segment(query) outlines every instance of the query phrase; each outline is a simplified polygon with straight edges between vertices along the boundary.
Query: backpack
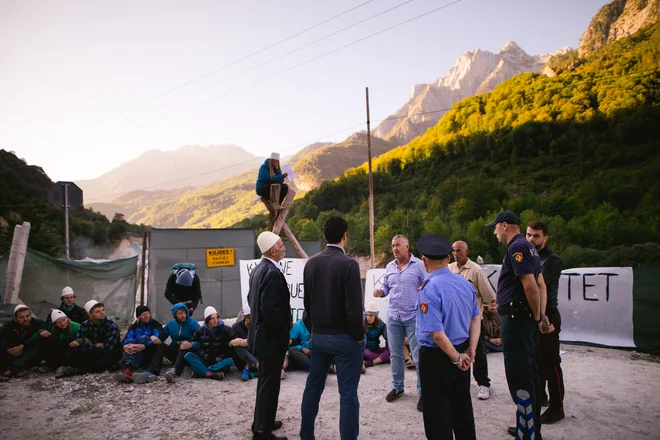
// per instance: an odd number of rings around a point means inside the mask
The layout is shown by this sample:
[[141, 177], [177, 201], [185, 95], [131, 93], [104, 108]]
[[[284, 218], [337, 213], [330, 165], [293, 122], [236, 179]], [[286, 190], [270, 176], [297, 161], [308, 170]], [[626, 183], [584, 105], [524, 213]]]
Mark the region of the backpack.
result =
[[196, 275], [196, 265], [193, 263], [187, 262], [183, 262], [185, 263], [177, 263], [173, 265], [171, 270], [171, 274], [177, 275], [181, 270], [188, 270], [192, 273], [193, 277]]

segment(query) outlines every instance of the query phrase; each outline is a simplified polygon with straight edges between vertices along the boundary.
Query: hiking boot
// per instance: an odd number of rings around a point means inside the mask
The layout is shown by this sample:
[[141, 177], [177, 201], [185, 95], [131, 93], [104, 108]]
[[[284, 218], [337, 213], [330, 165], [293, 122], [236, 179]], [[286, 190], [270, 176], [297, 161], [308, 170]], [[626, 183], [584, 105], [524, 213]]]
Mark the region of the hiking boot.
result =
[[76, 375], [79, 373], [79, 369], [78, 369], [74, 367], [67, 366], [63, 366], [58, 368], [55, 374], [56, 379], [57, 378], [68, 377]]
[[176, 377], [174, 373], [174, 371], [173, 369], [166, 372], [164, 376], [167, 382], [171, 384], [175, 383]]
[[386, 397], [386, 400], [387, 402], [391, 402], [395, 400], [405, 393], [404, 392], [402, 389], [401, 391], [394, 389], [392, 389], [388, 394]]
[[519, 436], [518, 435], [518, 432], [516, 427], [509, 427], [507, 430], [507, 432], [510, 436], [515, 437]]
[[240, 375], [241, 380], [245, 381], [249, 381], [250, 379], [249, 369], [248, 368], [244, 368], [241, 373], [241, 377]]
[[490, 395], [490, 392], [489, 387], [484, 386], [480, 386], [479, 388], [478, 395], [478, 399], [481, 400], [485, 400], [489, 399]]
[[152, 383], [158, 380], [158, 376], [148, 371], [146, 372], [133, 374], [133, 379], [136, 384]]
[[374, 366], [374, 362], [370, 360], [365, 360], [364, 362], [364, 366], [368, 368], [369, 367], [370, 367]]
[[565, 416], [563, 411], [558, 412], [554, 411], [549, 408], [541, 415], [541, 420], [542, 424], [552, 424], [564, 418]]
[[133, 371], [129, 369], [125, 369], [123, 372], [117, 373], [116, 378], [119, 382], [129, 384], [134, 382], [133, 375]]
[[361, 367], [361, 374], [366, 374], [366, 368], [364, 364]]
[[420, 395], [417, 405], [417, 409], [419, 412], [423, 412], [423, 401], [421, 396]]
[[280, 378], [281, 380], [285, 380], [288, 376], [286, 372], [283, 370], [281, 370], [281, 374]]
[[225, 375], [224, 374], [223, 372], [216, 372], [212, 374], [211, 377], [214, 380], [219, 380], [219, 381], [223, 380]]
[[42, 374], [46, 374], [52, 371], [51, 370], [48, 366], [47, 366], [43, 365], [38, 367], [38, 372]]

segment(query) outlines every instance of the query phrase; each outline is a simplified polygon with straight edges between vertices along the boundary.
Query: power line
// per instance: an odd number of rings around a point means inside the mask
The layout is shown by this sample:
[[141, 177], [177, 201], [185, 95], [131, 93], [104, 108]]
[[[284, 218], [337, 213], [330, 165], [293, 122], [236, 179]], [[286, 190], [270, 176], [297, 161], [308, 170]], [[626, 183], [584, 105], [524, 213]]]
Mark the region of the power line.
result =
[[210, 76], [216, 73], [270, 49], [316, 28], [351, 12], [375, 0], [369, 0], [322, 21], [305, 29], [265, 47], [233, 61], [196, 78], [185, 82], [156, 96], [147, 99], [126, 109], [111, 115], [95, 123], [98, 124], [105, 122], [107, 120], [123, 114], [150, 102], [163, 97], [173, 92]]
[[414, 1], [415, 0], [408, 0], [404, 2], [387, 9], [376, 14], [356, 22], [336, 31], [319, 38], [309, 43], [305, 44], [276, 57], [223, 79], [206, 86], [188, 94], [175, 99], [169, 102], [153, 108], [135, 116], [136, 117], [141, 117], [170, 106], [171, 105], [210, 89], [262, 67], [279, 60], [299, 51], [312, 46], [315, 44], [337, 35], [348, 30], [401, 7]]
[[[99, 200], [100, 197], [107, 197], [125, 194], [128, 192], [146, 190], [169, 184], [187, 180], [197, 177], [228, 169], [236, 166], [243, 165], [253, 162], [263, 160], [263, 158], [254, 158], [249, 160], [201, 173], [145, 187], [119, 193], [104, 194], [86, 201], [95, 200]], [[464, 108], [469, 106], [459, 102], [458, 105], [441, 109], [410, 114], [403, 116], [392, 116], [371, 122], [378, 123], [389, 120], [395, 120], [404, 119], [447, 111], [454, 109]], [[572, 84], [576, 85], [599, 82], [610, 79], [636, 75], [642, 75], [648, 73], [660, 71], [658, 68], [654, 68], [617, 75], [611, 75], [593, 79], [588, 79]], [[355, 128], [364, 126], [364, 122], [324, 135], [313, 140], [299, 144], [280, 151], [287, 152], [295, 150], [302, 146], [306, 146], [323, 139]], [[522, 99], [522, 95], [517, 95], [489, 101], [490, 103], [501, 102], [513, 99]], [[542, 93], [547, 93], [546, 88], [538, 91], [526, 94], [526, 96], [531, 96]], [[559, 76], [558, 79], [564, 79]]]
[[174, 115], [211, 102], [249, 87], [303, 66], [333, 54], [347, 48], [384, 33], [444, 9], [461, 2], [463, 0], [456, 0], [411, 18], [361, 38], [320, 55], [259, 79], [229, 91], [213, 97], [207, 100], [199, 102], [193, 105], [166, 116], [152, 120], [143, 124], [139, 124], [139, 126], [146, 126], [170, 117]]

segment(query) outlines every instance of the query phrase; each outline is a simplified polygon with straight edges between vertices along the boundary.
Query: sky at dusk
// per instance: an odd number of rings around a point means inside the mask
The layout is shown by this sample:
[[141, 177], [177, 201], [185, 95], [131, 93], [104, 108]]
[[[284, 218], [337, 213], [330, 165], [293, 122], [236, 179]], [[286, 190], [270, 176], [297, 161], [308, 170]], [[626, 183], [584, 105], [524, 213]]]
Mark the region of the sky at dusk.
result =
[[[605, 0], [465, 0], [452, 4], [452, 0], [214, 1], [61, 1], [1, 0], [0, 5], [0, 147], [44, 168], [52, 180], [72, 180], [96, 177], [150, 149], [171, 150], [187, 145], [237, 144], [256, 155], [268, 155], [272, 150], [288, 155], [315, 141], [341, 141], [355, 131], [366, 129], [365, 85], [370, 89], [372, 127], [406, 103], [414, 84], [429, 83], [446, 74], [461, 53], [477, 48], [497, 52], [511, 39], [530, 54], [549, 53], [565, 46], [577, 47], [580, 36]], [[390, 30], [386, 29], [443, 6], [448, 6]], [[352, 8], [347, 13], [302, 33], [301, 32]]]

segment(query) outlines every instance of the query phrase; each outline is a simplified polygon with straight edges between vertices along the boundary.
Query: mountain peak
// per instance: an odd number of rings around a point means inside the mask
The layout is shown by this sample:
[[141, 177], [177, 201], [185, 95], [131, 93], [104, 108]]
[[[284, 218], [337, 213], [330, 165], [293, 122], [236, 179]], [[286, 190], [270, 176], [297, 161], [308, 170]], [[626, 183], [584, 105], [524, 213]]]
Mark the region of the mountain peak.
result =
[[503, 48], [498, 52], [498, 54], [502, 54], [506, 52], [523, 52], [527, 53], [514, 41], [510, 40], [505, 43], [505, 44]]

